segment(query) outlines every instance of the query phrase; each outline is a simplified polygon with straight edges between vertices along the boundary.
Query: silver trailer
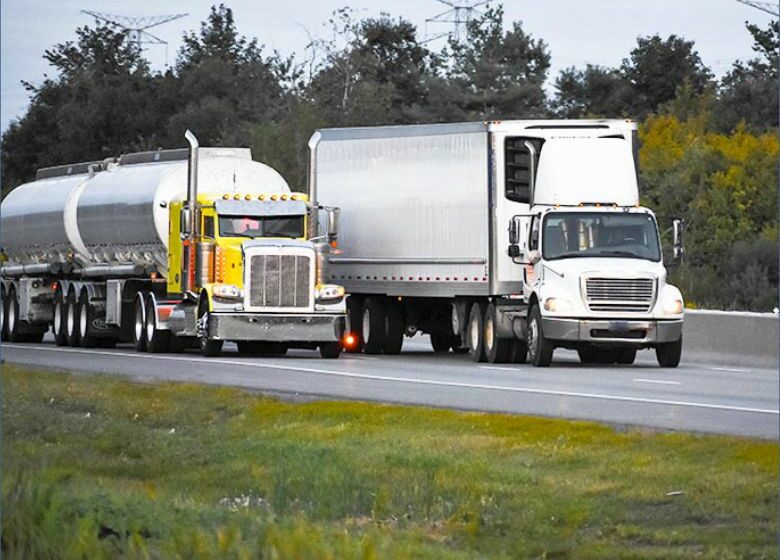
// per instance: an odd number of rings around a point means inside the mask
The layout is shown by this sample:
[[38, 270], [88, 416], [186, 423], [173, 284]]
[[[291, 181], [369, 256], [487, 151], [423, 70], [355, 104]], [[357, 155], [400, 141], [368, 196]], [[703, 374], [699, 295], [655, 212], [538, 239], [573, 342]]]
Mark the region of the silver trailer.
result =
[[[539, 365], [545, 365], [548, 347], [566, 347], [581, 350], [581, 355], [612, 361], [632, 361], [637, 348], [654, 347], [680, 338], [681, 315], [657, 322], [655, 299], [637, 315], [630, 306], [581, 307], [567, 316], [553, 317], [543, 304], [560, 285], [552, 286], [553, 271], [576, 260], [546, 261], [539, 247], [539, 232], [530, 231], [550, 212], [579, 208], [652, 214], [639, 208], [634, 154], [636, 125], [630, 121], [604, 120], [555, 121], [533, 120], [319, 130], [310, 138], [310, 192], [313, 200], [323, 199], [341, 208], [340, 254], [330, 256], [329, 278], [347, 288], [349, 325], [354, 351], [400, 353], [404, 335], [429, 332], [435, 352], [469, 350], [475, 360], [497, 362], [526, 361], [530, 342], [535, 364], [538, 333], [527, 331], [529, 313], [540, 308], [549, 332], [563, 333], [546, 347]], [[623, 277], [645, 276], [654, 288], [648, 297], [655, 298], [664, 289], [665, 273], [661, 262], [646, 267], [636, 259], [615, 256], [588, 260], [588, 275], [606, 275], [622, 286]], [[583, 271], [571, 271], [572, 289], [578, 300]], [[645, 327], [632, 327], [627, 320], [635, 319]], [[606, 334], [595, 340], [589, 333], [598, 331]], [[598, 321], [598, 328], [589, 329], [587, 321]], [[569, 231], [571, 244], [575, 245], [574, 233]]]

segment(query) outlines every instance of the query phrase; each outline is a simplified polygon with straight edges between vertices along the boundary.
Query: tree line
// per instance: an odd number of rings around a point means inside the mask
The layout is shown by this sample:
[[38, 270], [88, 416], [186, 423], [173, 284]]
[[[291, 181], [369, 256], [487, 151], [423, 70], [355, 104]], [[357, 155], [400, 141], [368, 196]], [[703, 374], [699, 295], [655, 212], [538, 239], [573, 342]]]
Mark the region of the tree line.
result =
[[640, 122], [641, 198], [665, 220], [682, 216], [688, 225], [686, 261], [671, 272], [689, 298], [699, 305], [727, 308], [772, 309], [777, 299], [778, 22], [763, 28], [746, 23], [754, 42], [754, 59], [736, 62], [719, 81], [702, 61], [692, 41], [675, 36], [642, 36], [617, 68], [592, 65], [563, 69], [552, 81], [552, 92], [546, 91], [552, 57], [547, 43], [525, 30], [521, 22], [505, 22], [501, 5], [490, 7], [469, 23], [459, 42], [451, 39], [440, 50], [432, 50], [409, 21], [388, 15], [359, 19], [347, 8], [336, 11], [329, 22], [330, 38], [312, 40], [301, 56], [268, 52], [255, 40], [241, 35], [229, 6], [214, 5], [198, 30], [185, 33], [173, 68], [156, 73], [121, 29], [99, 24], [79, 28], [73, 41], [57, 44], [43, 54], [56, 72], [38, 83], [25, 83], [32, 96], [27, 112], [2, 133], [2, 194], [33, 177], [39, 167], [106, 158], [127, 152], [183, 146], [183, 131], [193, 129], [203, 145], [251, 146], [255, 158], [276, 168], [296, 190], [305, 188], [309, 136], [320, 127], [446, 122], [522, 118], [633, 118]]

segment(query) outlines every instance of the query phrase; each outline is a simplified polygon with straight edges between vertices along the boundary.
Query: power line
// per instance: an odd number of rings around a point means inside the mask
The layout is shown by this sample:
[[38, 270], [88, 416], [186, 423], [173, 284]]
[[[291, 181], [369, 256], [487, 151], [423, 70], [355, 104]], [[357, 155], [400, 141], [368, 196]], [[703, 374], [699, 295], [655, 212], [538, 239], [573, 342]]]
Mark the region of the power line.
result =
[[745, 5], [747, 5], [776, 17], [780, 17], [780, 10], [778, 10], [778, 4], [774, 3], [751, 0], [736, 0]]
[[[426, 26], [426, 36], [425, 43], [449, 36], [452, 37], [455, 42], [459, 42], [463, 33], [465, 35], [467, 24], [477, 15], [481, 15], [481, 11], [476, 8], [486, 4], [491, 0], [466, 1], [464, 0], [435, 0], [449, 8], [449, 9], [425, 20]], [[427, 36], [427, 23], [450, 23], [454, 25], [452, 31], [440, 33], [433, 36]]]
[[165, 46], [165, 65], [168, 66], [167, 62], [168, 54], [167, 48], [168, 43], [147, 30], [184, 17], [188, 15], [187, 13], [172, 14], [156, 16], [128, 16], [98, 12], [86, 10], [81, 10], [82, 13], [89, 15], [100, 21], [117, 26], [127, 31], [127, 39], [129, 43], [135, 44], [139, 51], [143, 50], [143, 44], [157, 44]]

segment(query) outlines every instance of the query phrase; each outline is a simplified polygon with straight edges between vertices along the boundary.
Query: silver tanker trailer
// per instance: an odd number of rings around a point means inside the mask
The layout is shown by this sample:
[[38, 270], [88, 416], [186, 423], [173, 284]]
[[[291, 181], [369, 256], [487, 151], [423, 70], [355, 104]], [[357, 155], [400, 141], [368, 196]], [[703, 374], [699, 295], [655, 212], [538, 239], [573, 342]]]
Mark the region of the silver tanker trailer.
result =
[[[305, 194], [292, 192], [285, 181], [274, 169], [252, 160], [248, 148], [199, 148], [195, 137], [188, 133], [189, 149], [159, 151], [125, 155], [105, 161], [68, 165], [40, 170], [35, 180], [11, 191], [0, 207], [0, 298], [0, 331], [3, 341], [40, 341], [51, 326], [57, 345], [111, 347], [118, 341], [132, 341], [138, 351], [178, 351], [197, 344], [205, 355], [218, 355], [225, 341], [236, 341], [241, 353], [284, 353], [288, 347], [318, 348], [323, 358], [339, 357], [345, 322], [344, 288], [324, 282], [323, 257], [335, 242], [338, 209], [313, 207]], [[318, 212], [327, 214], [327, 231], [317, 237]]]

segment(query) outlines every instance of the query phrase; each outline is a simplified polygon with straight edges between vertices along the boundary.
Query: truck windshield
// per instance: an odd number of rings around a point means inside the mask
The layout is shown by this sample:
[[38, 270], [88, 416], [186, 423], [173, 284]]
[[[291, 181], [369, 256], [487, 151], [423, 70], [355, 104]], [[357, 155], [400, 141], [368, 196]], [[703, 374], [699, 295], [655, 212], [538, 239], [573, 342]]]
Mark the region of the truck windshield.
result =
[[304, 237], [304, 216], [236, 216], [219, 216], [219, 231], [221, 237], [242, 237], [255, 238], [264, 237], [287, 238], [299, 238]]
[[546, 216], [544, 221], [542, 243], [543, 257], [548, 260], [568, 258], [611, 257], [639, 258], [657, 262], [661, 260], [660, 248], [655, 220], [651, 215], [640, 213], [611, 213], [555, 212]]

